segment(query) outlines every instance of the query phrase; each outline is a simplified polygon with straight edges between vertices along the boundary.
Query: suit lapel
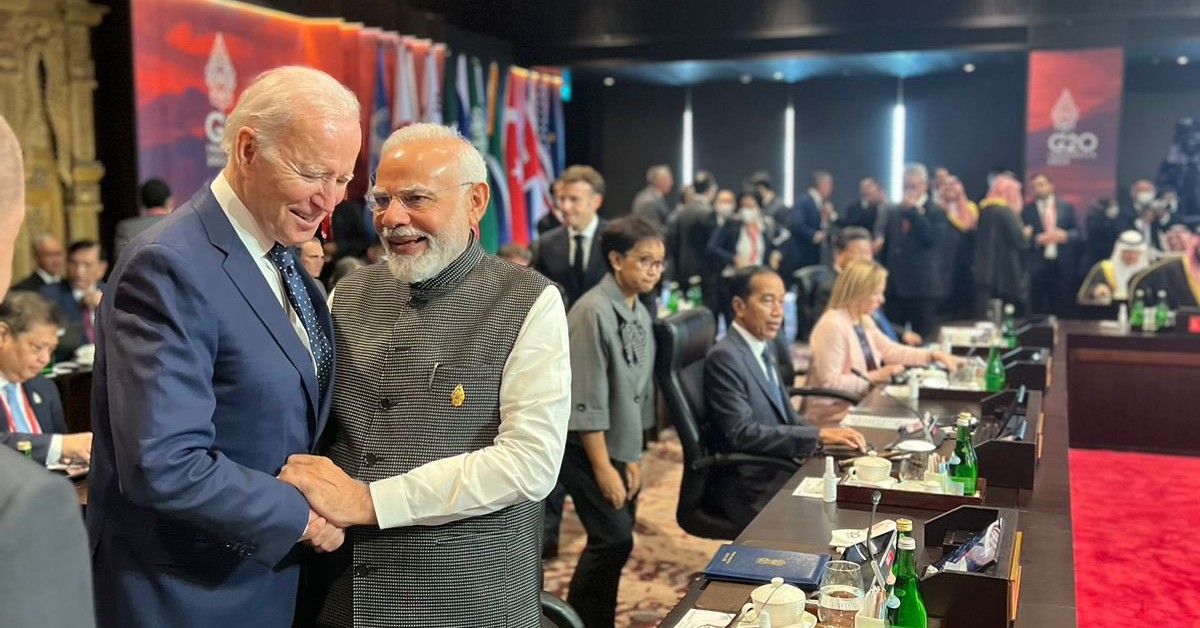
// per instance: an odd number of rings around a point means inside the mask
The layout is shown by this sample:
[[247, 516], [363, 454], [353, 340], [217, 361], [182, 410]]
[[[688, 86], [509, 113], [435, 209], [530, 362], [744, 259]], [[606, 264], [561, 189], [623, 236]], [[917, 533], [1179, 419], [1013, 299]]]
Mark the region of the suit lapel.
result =
[[585, 272], [585, 276], [589, 279], [589, 284], [593, 285], [601, 279], [607, 271], [607, 262], [604, 260], [600, 245], [600, 237], [606, 226], [606, 221], [602, 220], [598, 220], [597, 228], [590, 241], [590, 251], [588, 261], [588, 266]]
[[[331, 317], [326, 299], [321, 293], [315, 281], [305, 271], [302, 275], [308, 294], [313, 303], [321, 329], [326, 336], [332, 349], [335, 344], [334, 331]], [[336, 378], [336, 351], [331, 351], [331, 364], [329, 384], [320, 399], [319, 409], [315, 418], [315, 422], [310, 422], [313, 438], [311, 442], [314, 453], [315, 449], [326, 423], [333, 390], [333, 383]], [[320, 384], [316, 380], [314, 374], [314, 382]]]
[[[205, 196], [197, 205], [197, 213], [205, 227], [211, 243], [227, 255], [222, 266], [236, 288], [252, 309], [260, 321], [283, 351], [300, 375], [312, 409], [312, 414], [309, 418], [310, 428], [315, 430], [317, 410], [321, 407], [315, 370], [312, 363], [312, 357], [301, 342], [284, 310], [275, 299], [259, 268], [237, 236], [230, 222], [209, 190], [205, 188], [201, 193]], [[327, 307], [319, 310], [328, 319]]]
[[757, 383], [758, 387], [768, 400], [772, 407], [776, 411], [777, 417], [782, 423], [788, 423], [787, 414], [781, 404], [779, 396], [771, 387], [767, 381], [762, 365], [754, 354], [749, 345], [737, 330], [731, 329], [728, 332], [741, 353], [745, 369], [754, 374], [753, 378]]

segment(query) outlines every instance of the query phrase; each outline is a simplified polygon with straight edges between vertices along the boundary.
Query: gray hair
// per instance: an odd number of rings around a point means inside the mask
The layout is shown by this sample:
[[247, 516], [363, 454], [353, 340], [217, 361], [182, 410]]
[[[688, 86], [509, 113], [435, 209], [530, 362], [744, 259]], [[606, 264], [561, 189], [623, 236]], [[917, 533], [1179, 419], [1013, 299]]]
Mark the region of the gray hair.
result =
[[904, 165], [903, 176], [906, 177], [915, 176], [924, 181], [928, 181], [928, 171], [926, 167], [923, 163], [915, 162], [911, 162]]
[[254, 128], [266, 150], [271, 150], [271, 146], [287, 132], [297, 117], [302, 115], [317, 119], [349, 119], [358, 124], [360, 113], [359, 102], [354, 93], [327, 73], [312, 68], [292, 65], [277, 68], [261, 73], [243, 93], [228, 117], [221, 146], [227, 157], [232, 154], [238, 130], [243, 127]]
[[436, 139], [456, 141], [458, 150], [457, 165], [459, 172], [464, 178], [464, 182], [479, 183], [487, 183], [487, 169], [483, 158], [479, 151], [455, 129], [432, 123], [416, 123], [394, 131], [383, 144], [380, 153], [382, 158], [399, 146], [410, 142]]
[[658, 178], [664, 174], [670, 174], [670, 167], [665, 164], [657, 164], [649, 167], [646, 173], [646, 184], [653, 184]]

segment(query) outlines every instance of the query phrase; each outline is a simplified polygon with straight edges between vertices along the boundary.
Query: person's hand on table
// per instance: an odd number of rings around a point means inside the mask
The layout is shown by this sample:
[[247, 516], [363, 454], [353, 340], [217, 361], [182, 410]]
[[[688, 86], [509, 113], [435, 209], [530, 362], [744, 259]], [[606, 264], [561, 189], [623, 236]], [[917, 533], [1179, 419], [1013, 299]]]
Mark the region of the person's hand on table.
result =
[[822, 445], [826, 447], [837, 446], [843, 446], [864, 452], [867, 450], [867, 444], [864, 436], [859, 432], [851, 428], [839, 427], [829, 427], [820, 429], [819, 434]]
[[890, 384], [894, 376], [897, 375], [905, 370], [905, 366], [900, 364], [890, 364], [869, 372], [868, 377], [873, 383], [882, 384]]
[[313, 510], [334, 526], [344, 528], [354, 525], [379, 525], [368, 485], [352, 478], [328, 458], [303, 454], [292, 454], [278, 475], [279, 479], [294, 486], [301, 491]]
[[964, 359], [939, 350], [935, 350], [931, 352], [931, 362], [939, 362], [945, 365], [949, 370], [953, 371], [965, 363]]
[[72, 462], [86, 464], [90, 464], [93, 436], [92, 432], [83, 432], [62, 435], [61, 458], [68, 463]]

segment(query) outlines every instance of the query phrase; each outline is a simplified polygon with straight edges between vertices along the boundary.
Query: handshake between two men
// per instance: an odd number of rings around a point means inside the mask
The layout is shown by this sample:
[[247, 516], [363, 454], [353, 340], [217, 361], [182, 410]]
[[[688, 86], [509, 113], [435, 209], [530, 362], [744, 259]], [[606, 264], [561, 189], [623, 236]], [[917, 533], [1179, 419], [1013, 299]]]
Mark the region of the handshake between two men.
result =
[[300, 541], [309, 545], [319, 552], [331, 552], [337, 550], [345, 540], [345, 528], [355, 525], [378, 525], [369, 485], [352, 478], [326, 457], [301, 454], [290, 455], [278, 476], [280, 480], [297, 488], [309, 503], [309, 517], [307, 526]]

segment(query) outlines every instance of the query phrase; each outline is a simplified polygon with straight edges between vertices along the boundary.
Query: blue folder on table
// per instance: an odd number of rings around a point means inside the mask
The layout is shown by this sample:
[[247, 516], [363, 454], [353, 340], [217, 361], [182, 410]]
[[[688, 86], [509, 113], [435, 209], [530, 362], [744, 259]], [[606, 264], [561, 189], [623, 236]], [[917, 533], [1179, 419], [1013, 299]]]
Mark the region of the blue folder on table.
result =
[[768, 582], [775, 577], [780, 577], [786, 582], [802, 588], [811, 589], [818, 587], [825, 568], [831, 557], [827, 554], [817, 554], [733, 544], [723, 544], [703, 572], [710, 579], [752, 583]]

